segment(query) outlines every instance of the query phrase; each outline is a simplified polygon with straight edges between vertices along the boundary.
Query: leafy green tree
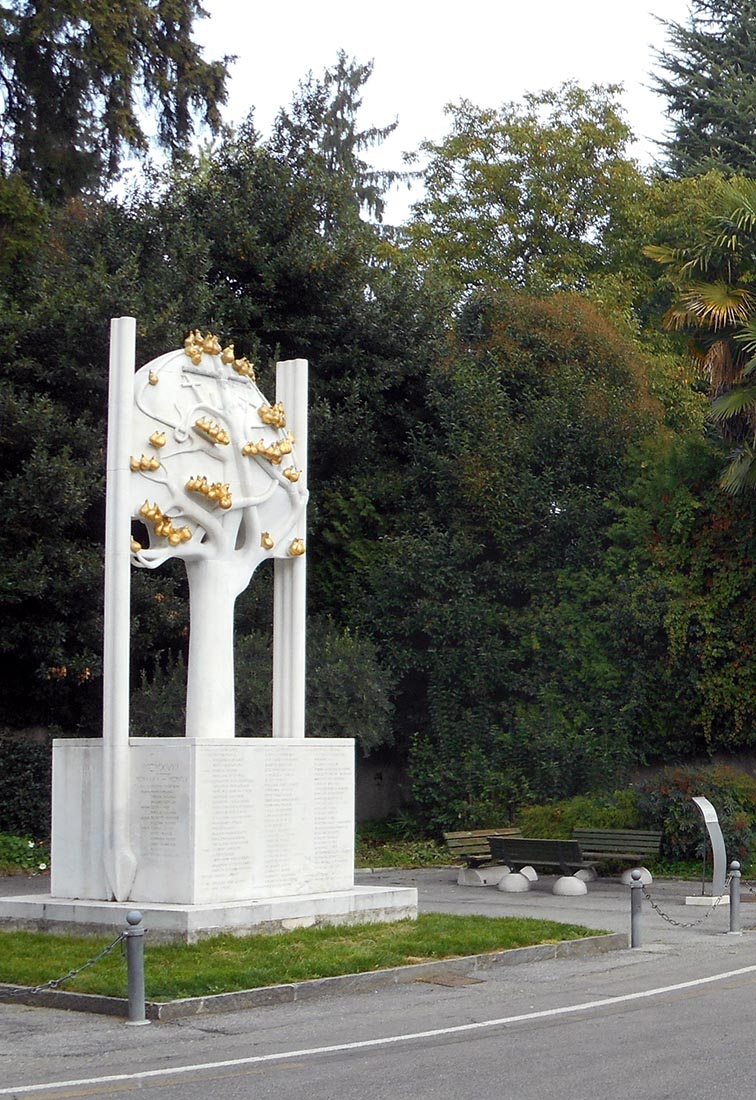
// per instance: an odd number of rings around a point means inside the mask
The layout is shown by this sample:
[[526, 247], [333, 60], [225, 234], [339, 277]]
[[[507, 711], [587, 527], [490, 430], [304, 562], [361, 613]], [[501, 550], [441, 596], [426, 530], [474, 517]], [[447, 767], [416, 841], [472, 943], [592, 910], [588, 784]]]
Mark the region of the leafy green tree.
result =
[[[50, 218], [44, 241], [27, 267], [23, 307], [7, 310], [0, 321], [1, 380], [0, 385], [0, 441], [4, 474], [0, 491], [5, 522], [0, 533], [0, 604], [5, 627], [0, 647], [7, 672], [6, 717], [9, 726], [52, 723], [93, 732], [99, 728], [102, 636], [102, 546], [104, 515], [104, 458], [109, 317], [133, 310], [149, 323], [151, 311], [168, 311], [175, 340], [183, 327], [171, 310], [170, 298], [149, 304], [150, 282], [141, 285], [135, 270], [134, 243], [146, 228], [116, 203], [70, 203]], [[187, 620], [176, 576], [164, 576], [152, 587], [138, 575], [134, 579], [134, 667], [181, 647]], [[164, 315], [155, 326], [158, 346], [164, 350], [169, 328]], [[19, 551], [26, 537], [34, 550], [23, 559]], [[141, 349], [152, 350], [143, 327]]]
[[19, 283], [23, 283], [24, 269], [42, 243], [46, 214], [43, 204], [34, 197], [20, 173], [13, 173], [7, 176], [0, 176], [0, 285], [7, 304], [20, 289]]
[[465, 100], [448, 108], [452, 125], [448, 136], [441, 143], [425, 142], [420, 150], [429, 160], [424, 171], [425, 195], [416, 205], [408, 231], [410, 245], [418, 261], [440, 271], [456, 290], [513, 285], [537, 292], [585, 288], [592, 271], [605, 266], [613, 245], [628, 228], [645, 186], [637, 167], [626, 156], [631, 133], [622, 116], [615, 86], [583, 88], [571, 82], [557, 89], [524, 96], [524, 104], [508, 103], [498, 110], [480, 108]]
[[205, 14], [198, 0], [121, 0], [115, 6], [78, 0], [11, 0], [0, 7], [0, 82], [3, 98], [3, 120], [0, 129], [0, 166], [5, 174], [18, 170], [39, 196], [56, 203], [85, 190], [97, 189], [117, 176], [124, 153], [144, 153], [149, 145], [143, 122], [145, 109], [157, 115], [157, 141], [168, 150], [184, 147], [193, 132], [197, 112], [215, 133], [221, 128], [219, 109], [226, 97], [227, 58], [220, 62], [206, 62], [192, 36], [193, 23]]
[[[538, 638], [558, 606], [562, 574], [600, 567], [615, 514], [612, 498], [634, 478], [633, 451], [645, 434], [657, 429], [663, 412], [650, 396], [644, 360], [582, 297], [556, 294], [545, 301], [511, 291], [473, 301], [462, 311], [455, 336], [429, 374], [430, 419], [413, 436], [416, 472], [411, 513], [397, 513], [381, 544], [381, 554], [365, 572], [362, 614], [399, 684], [396, 712], [404, 740], [410, 739], [414, 791], [420, 811], [433, 826], [507, 814], [513, 793], [565, 794], [621, 769], [632, 756], [625, 730], [615, 728], [609, 706], [598, 706], [587, 672], [580, 691], [559, 693], [569, 681], [556, 675], [561, 657], [543, 661]], [[435, 783], [444, 773], [446, 810], [441, 805]], [[549, 665], [553, 682], [544, 684]]]
[[686, 24], [661, 20], [667, 32], [668, 48], [656, 52], [661, 72], [654, 77], [655, 90], [665, 97], [672, 124], [670, 136], [661, 145], [666, 154], [669, 168], [675, 175], [693, 175], [716, 169], [748, 175], [752, 173], [756, 150], [756, 133], [753, 122], [756, 99], [753, 76], [756, 65], [756, 2], [752, 0], [691, 0], [690, 16]]

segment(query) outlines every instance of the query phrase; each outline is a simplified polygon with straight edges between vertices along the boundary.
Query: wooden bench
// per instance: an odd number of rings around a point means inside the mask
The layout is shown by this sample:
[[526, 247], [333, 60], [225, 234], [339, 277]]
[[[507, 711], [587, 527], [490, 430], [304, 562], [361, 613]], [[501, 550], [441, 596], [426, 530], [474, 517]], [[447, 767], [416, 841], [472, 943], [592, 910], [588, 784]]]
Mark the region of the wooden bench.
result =
[[579, 843], [585, 857], [600, 862], [608, 860], [617, 860], [639, 864], [648, 859], [659, 858], [662, 833], [654, 831], [575, 828], [573, 832], [573, 839]]
[[451, 855], [457, 860], [463, 861], [468, 867], [476, 868], [493, 862], [489, 839], [490, 835], [505, 836], [521, 836], [520, 829], [512, 827], [504, 827], [496, 830], [488, 829], [447, 832], [443, 833], [444, 840]]
[[594, 868], [594, 863], [585, 859], [579, 842], [575, 840], [528, 838], [520, 838], [490, 835], [489, 840], [492, 856], [496, 861], [506, 864], [514, 871], [529, 865], [559, 869], [563, 875], [569, 875], [578, 870]]

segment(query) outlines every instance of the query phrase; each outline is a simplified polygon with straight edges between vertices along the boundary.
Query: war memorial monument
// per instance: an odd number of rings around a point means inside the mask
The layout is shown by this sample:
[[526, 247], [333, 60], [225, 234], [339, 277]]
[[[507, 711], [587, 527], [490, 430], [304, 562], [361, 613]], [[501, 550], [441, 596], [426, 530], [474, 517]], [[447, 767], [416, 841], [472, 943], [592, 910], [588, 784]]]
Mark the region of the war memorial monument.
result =
[[[181, 347], [135, 370], [135, 319], [123, 316], [112, 321], [107, 462], [103, 737], [56, 740], [53, 752], [52, 876], [50, 894], [0, 898], [0, 926], [89, 931], [123, 927], [126, 912], [138, 907], [152, 936], [192, 941], [214, 933], [271, 931], [309, 924], [393, 920], [417, 915], [416, 890], [354, 885], [354, 741], [347, 738], [307, 738], [305, 704], [307, 437], [307, 361], [295, 360], [277, 363], [275, 403], [267, 402], [257, 387], [253, 366], [213, 336], [194, 330]], [[191, 594], [185, 737], [129, 737], [130, 569], [154, 569], [174, 556], [184, 559]], [[273, 560], [273, 667], [271, 736], [235, 738], [233, 605], [261, 562]], [[133, 536], [134, 520], [146, 535]]]

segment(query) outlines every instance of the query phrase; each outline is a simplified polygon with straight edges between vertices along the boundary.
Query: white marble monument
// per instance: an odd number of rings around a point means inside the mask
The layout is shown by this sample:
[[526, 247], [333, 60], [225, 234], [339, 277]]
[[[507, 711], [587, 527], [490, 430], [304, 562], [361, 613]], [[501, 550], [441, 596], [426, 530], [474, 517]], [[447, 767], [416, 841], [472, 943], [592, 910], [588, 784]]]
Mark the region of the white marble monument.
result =
[[[251, 932], [305, 924], [399, 919], [417, 914], [417, 891], [354, 886], [354, 741], [305, 737], [305, 514], [307, 498], [307, 362], [301, 359], [277, 364], [276, 403], [270, 406], [257, 387], [252, 365], [210, 335], [192, 332], [181, 349], [162, 356], [135, 372], [135, 320], [129, 317], [112, 321], [106, 519], [103, 739], [57, 740], [53, 755], [53, 819], [51, 895], [0, 899], [0, 925], [57, 929], [120, 927], [128, 910], [139, 907], [152, 934], [189, 940], [222, 931]], [[129, 738], [130, 567], [155, 568], [172, 556], [184, 559], [190, 585], [190, 632], [185, 738]], [[236, 598], [246, 588], [258, 564], [274, 559], [273, 728], [270, 738], [234, 738], [233, 614]], [[147, 533], [136, 540], [130, 530], [135, 519]]]

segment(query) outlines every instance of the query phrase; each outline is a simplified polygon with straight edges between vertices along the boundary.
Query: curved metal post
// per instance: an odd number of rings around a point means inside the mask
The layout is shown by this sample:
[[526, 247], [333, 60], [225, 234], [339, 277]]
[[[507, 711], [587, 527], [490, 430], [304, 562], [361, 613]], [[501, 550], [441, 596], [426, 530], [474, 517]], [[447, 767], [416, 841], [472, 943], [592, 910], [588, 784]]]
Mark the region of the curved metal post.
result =
[[693, 800], [702, 814], [710, 840], [712, 850], [713, 862], [712, 896], [719, 897], [725, 893], [726, 868], [727, 868], [725, 847], [722, 833], [715, 808], [709, 800], [701, 796], [694, 796]]

